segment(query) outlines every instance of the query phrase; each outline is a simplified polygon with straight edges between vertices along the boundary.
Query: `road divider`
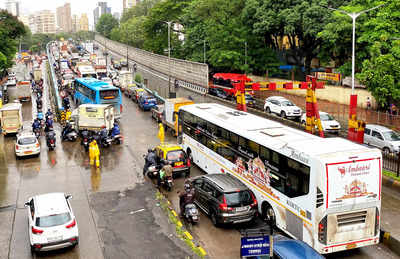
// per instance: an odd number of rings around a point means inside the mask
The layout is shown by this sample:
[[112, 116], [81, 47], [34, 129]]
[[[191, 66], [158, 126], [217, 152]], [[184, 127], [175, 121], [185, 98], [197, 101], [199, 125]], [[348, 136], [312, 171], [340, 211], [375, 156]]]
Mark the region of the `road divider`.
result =
[[55, 111], [56, 117], [59, 121], [61, 118], [61, 112], [64, 111], [64, 107], [62, 106], [62, 102], [61, 98], [59, 94], [58, 87], [57, 79], [53, 64], [55, 63], [54, 57], [52, 55], [50, 49], [50, 45], [53, 42], [49, 42], [46, 47], [46, 49], [48, 60], [47, 72], [49, 80], [48, 80], [50, 87], [51, 98], [50, 99], [54, 102], [55, 106]]

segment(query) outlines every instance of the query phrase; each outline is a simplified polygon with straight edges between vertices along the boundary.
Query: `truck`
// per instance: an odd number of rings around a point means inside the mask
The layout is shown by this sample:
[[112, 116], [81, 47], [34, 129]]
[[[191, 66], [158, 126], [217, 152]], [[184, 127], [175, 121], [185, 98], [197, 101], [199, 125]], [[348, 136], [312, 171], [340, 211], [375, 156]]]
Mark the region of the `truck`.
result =
[[119, 79], [120, 87], [121, 91], [125, 91], [128, 87], [130, 83], [131, 85], [133, 82], [133, 76], [131, 72], [129, 71], [121, 71], [119, 75]]
[[97, 57], [94, 61], [94, 67], [96, 72], [99, 78], [100, 77], [106, 77], [107, 75], [106, 59], [101, 57]]
[[31, 86], [30, 81], [19, 81], [17, 84], [16, 88], [17, 90], [17, 96], [18, 100], [23, 101], [30, 101], [31, 97]]
[[104, 104], [81, 104], [78, 108], [72, 111], [71, 116], [70, 123], [73, 125], [74, 129], [80, 132], [84, 130], [98, 131], [105, 127], [107, 130], [111, 130], [113, 128], [115, 117], [114, 108], [112, 105]]
[[34, 68], [33, 75], [34, 75], [34, 79], [35, 83], [38, 83], [42, 77], [42, 71], [40, 67], [38, 68]]
[[18, 102], [13, 102], [15, 103], [8, 103], [4, 105], [3, 106], [0, 110], [0, 114], [1, 126], [2, 134], [4, 135], [12, 133], [17, 133], [21, 130], [23, 125], [22, 112], [22, 104]]
[[167, 131], [168, 128], [172, 130], [174, 135], [174, 136], [178, 136], [178, 112], [180, 107], [187, 105], [194, 104], [194, 102], [190, 100], [185, 98], [179, 97], [180, 98], [175, 98], [165, 99], [163, 116], [162, 117], [162, 123], [164, 127], [165, 130]]

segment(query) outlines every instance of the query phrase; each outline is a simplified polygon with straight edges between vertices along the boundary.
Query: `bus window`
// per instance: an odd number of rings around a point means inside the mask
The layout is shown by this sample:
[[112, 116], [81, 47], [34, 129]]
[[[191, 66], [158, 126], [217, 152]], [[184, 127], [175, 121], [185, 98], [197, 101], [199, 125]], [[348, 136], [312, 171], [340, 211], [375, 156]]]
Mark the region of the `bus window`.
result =
[[119, 94], [119, 91], [117, 90], [104, 90], [100, 91], [100, 99], [113, 99], [118, 98]]

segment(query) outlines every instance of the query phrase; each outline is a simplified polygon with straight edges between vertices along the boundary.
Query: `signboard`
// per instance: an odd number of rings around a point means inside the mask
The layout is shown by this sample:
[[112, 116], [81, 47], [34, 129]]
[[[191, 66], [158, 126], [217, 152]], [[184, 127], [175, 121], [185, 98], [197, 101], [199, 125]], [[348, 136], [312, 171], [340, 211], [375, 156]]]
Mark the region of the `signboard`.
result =
[[336, 82], [340, 81], [340, 74], [338, 73], [330, 73], [322, 72], [318, 72], [316, 73], [317, 79], [321, 80], [338, 81]]
[[270, 236], [266, 235], [266, 236], [241, 237], [241, 256], [242, 258], [259, 256], [269, 256], [270, 254]]
[[376, 202], [380, 197], [380, 187], [379, 182], [381, 178], [380, 162], [378, 158], [372, 158], [370, 159], [358, 160], [339, 163], [327, 164], [326, 166], [328, 181], [328, 198], [327, 196], [328, 203], [326, 204], [327, 208], [336, 207], [361, 203]]

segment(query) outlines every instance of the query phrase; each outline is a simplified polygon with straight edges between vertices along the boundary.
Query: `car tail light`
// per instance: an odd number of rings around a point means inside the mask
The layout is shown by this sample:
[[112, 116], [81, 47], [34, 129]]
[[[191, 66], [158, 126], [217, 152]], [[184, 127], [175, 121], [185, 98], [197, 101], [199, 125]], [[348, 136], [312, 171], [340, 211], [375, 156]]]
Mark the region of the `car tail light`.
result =
[[43, 233], [43, 230], [39, 229], [36, 228], [32, 226], [31, 230], [32, 228], [32, 233], [35, 234], [39, 234], [39, 235]]
[[229, 207], [228, 207], [225, 196], [223, 198], [223, 203], [219, 204], [219, 209], [224, 212], [232, 211], [234, 209]]
[[36, 248], [39, 249], [43, 246], [39, 244], [38, 244], [34, 244], [35, 249]]
[[77, 241], [77, 238], [73, 237], [75, 238], [71, 238], [70, 241], [73, 242]]
[[251, 192], [251, 195], [253, 202], [250, 206], [253, 208], [253, 207], [257, 207], [258, 202], [257, 201], [254, 194]]
[[70, 224], [66, 225], [66, 228], [71, 228], [75, 226], [76, 224], [76, 220], [74, 219]]
[[19, 145], [16, 145], [16, 150], [19, 150]]
[[318, 227], [318, 239], [320, 243], [325, 244], [326, 244], [327, 240], [327, 228], [326, 230], [327, 224], [327, 218], [326, 216], [319, 222]]
[[122, 113], [123, 109], [122, 103], [120, 106], [120, 113]]
[[54, 140], [52, 138], [50, 141], [51, 144], [54, 144]]
[[39, 143], [36, 143], [36, 147], [38, 148], [40, 146]]

